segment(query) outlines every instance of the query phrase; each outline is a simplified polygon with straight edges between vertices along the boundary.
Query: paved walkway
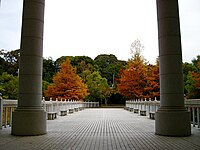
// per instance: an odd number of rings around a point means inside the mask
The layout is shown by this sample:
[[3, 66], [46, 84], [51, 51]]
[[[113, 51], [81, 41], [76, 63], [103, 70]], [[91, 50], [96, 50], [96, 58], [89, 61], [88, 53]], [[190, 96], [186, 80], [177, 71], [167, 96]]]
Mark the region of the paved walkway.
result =
[[151, 120], [146, 117], [126, 111], [122, 109], [85, 109], [85, 110], [71, 114], [67, 116], [61, 117], [60, 116], [55, 120], [48, 120], [48, 134], [40, 136], [30, 136], [26, 137], [14, 136], [10, 135], [10, 128], [0, 130], [0, 150], [66, 150], [68, 149], [81, 150], [135, 150], [133, 149], [140, 150], [181, 150], [200, 150], [200, 129], [192, 128], [192, 136], [186, 137], [169, 137], [159, 136], [154, 134], [154, 125], [155, 121]]

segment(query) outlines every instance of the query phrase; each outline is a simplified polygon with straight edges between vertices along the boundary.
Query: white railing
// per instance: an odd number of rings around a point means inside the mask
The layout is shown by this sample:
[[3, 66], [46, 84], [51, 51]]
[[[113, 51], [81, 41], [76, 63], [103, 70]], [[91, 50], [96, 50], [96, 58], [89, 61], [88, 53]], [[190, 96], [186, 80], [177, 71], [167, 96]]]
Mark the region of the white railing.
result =
[[2, 100], [0, 97], [0, 128], [1, 130], [3, 125], [6, 129], [7, 124], [8, 125], [11, 126], [12, 122], [12, 111], [14, 111], [14, 110], [17, 106], [17, 100]]
[[[155, 113], [158, 109], [160, 106], [160, 101], [157, 101], [156, 99], [152, 101], [151, 99], [147, 100], [147, 99], [142, 100], [138, 99], [139, 100], [130, 100], [126, 101], [126, 109], [131, 111], [138, 110], [138, 112], [142, 111], [146, 111], [147, 115], [148, 115], [153, 112]], [[185, 106], [191, 113], [191, 122], [193, 125], [194, 128], [197, 125], [198, 128], [200, 128], [200, 99], [186, 99], [185, 102]]]
[[84, 102], [84, 108], [98, 108], [99, 106], [99, 102]]
[[[48, 112], [56, 112], [59, 116], [61, 110], [64, 110], [69, 112], [69, 109], [83, 110], [85, 108], [95, 108], [99, 107], [99, 102], [87, 102], [71, 100], [64, 100], [62, 99], [59, 101], [56, 99], [54, 102], [51, 98], [50, 101], [45, 101], [45, 100], [43, 97], [42, 104], [42, 105], [45, 111]], [[17, 106], [18, 100], [9, 100], [1, 99], [0, 97], [0, 129], [2, 129], [2, 126], [7, 127], [7, 125], [11, 126], [12, 122], [12, 113], [15, 109]]]
[[43, 108], [44, 108], [46, 112], [55, 112], [59, 115], [60, 115], [60, 111], [63, 110], [75, 109], [75, 108], [79, 109], [84, 108], [84, 103], [86, 102], [78, 101], [64, 100], [58, 101], [56, 98], [56, 101], [51, 100], [49, 101], [45, 101], [43, 98], [42, 105], [43, 103]]
[[197, 124], [198, 129], [199, 127], [200, 129], [200, 110], [199, 112], [200, 108], [200, 99], [187, 99], [189, 100], [185, 100], [185, 105], [191, 113], [191, 120], [194, 128]]
[[146, 111], [147, 115], [151, 112], [156, 112], [157, 110], [160, 106], [160, 101], [157, 101], [155, 97], [155, 100], [147, 99], [149, 100], [145, 99], [144, 100], [142, 99], [132, 100], [126, 101], [126, 106], [127, 110], [134, 109], [132, 110], [137, 109], [139, 111], [141, 110]]

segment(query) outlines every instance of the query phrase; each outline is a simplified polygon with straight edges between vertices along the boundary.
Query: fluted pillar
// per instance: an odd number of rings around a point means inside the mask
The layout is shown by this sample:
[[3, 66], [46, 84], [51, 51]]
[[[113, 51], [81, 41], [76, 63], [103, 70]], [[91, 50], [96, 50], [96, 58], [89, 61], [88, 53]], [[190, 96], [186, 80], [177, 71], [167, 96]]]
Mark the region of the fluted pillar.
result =
[[11, 134], [16, 135], [40, 135], [46, 133], [46, 112], [43, 110], [41, 102], [42, 100], [42, 67], [43, 57], [42, 59], [43, 51], [43, 36], [44, 14], [44, 8], [45, 0], [24, 0], [23, 8], [22, 27], [21, 38], [20, 57], [19, 80], [19, 87], [18, 106], [13, 114], [13, 118], [12, 129]]
[[179, 11], [178, 8], [178, 0], [157, 0], [157, 10], [158, 28], [159, 48], [160, 70], [160, 92], [161, 106], [156, 113], [155, 118], [155, 133], [159, 135], [174, 136], [187, 136], [191, 134], [191, 129], [189, 113], [184, 106], [184, 96], [182, 64], [181, 36], [180, 35]]

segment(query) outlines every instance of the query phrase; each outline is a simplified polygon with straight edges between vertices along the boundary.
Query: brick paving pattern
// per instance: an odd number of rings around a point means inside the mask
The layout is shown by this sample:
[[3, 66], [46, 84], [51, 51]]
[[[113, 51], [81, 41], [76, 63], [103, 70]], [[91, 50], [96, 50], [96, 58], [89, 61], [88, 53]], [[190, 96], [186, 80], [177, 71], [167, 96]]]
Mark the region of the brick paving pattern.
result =
[[140, 116], [131, 112], [126, 111], [122, 109], [85, 109], [85, 110], [71, 114], [67, 116], [60, 116], [55, 120], [48, 120], [47, 123], [48, 132], [46, 135], [36, 136], [14, 136], [10, 135], [10, 128], [0, 130], [0, 150], [68, 150], [66, 149], [73, 150], [200, 150], [200, 129], [192, 128], [192, 135], [187, 137], [168, 137], [155, 135], [154, 131], [155, 125], [154, 126], [155, 121], [150, 119], [146, 116]]

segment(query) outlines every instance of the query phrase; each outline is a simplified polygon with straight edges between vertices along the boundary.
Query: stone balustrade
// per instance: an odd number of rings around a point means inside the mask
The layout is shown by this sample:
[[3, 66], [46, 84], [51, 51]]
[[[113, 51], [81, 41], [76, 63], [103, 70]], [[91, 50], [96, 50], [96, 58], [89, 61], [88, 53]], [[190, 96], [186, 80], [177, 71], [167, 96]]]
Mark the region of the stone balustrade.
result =
[[[85, 108], [95, 108], [99, 107], [99, 102], [85, 102], [81, 101], [69, 100], [64, 99], [58, 100], [59, 99], [54, 100], [50, 99], [51, 100], [47, 101], [43, 98], [42, 102], [40, 103], [42, 104], [44, 109], [47, 113], [47, 118], [48, 120], [48, 113], [51, 114], [61, 115], [60, 116], [66, 115], [70, 112], [68, 111], [71, 110], [74, 112], [83, 110]], [[12, 113], [15, 109], [17, 106], [18, 100], [9, 100], [1, 99], [0, 97], [0, 130], [3, 127], [11, 126], [12, 124]]]
[[[6, 129], [7, 124], [8, 125], [11, 126], [12, 122], [12, 112], [17, 106], [17, 100], [2, 100], [0, 97], [0, 128], [1, 130], [3, 125]], [[5, 123], [6, 121], [6, 125]]]
[[[126, 101], [126, 104], [125, 109], [129, 111], [133, 111], [135, 113], [139, 113], [141, 115], [145, 116], [149, 116], [149, 118], [154, 119], [155, 119], [155, 113], [158, 109], [160, 106], [160, 101], [157, 101], [155, 98], [154, 100], [148, 99], [138, 99], [136, 100], [130, 100]], [[196, 127], [200, 128], [200, 99], [186, 99], [185, 102], [185, 106], [191, 113], [191, 122], [193, 125], [193, 127], [198, 126]]]
[[[99, 103], [97, 102], [87, 102], [68, 100], [62, 100], [58, 101], [57, 99], [55, 100], [50, 99], [50, 101], [45, 101], [43, 98], [42, 103], [43, 107], [47, 113], [50, 112], [54, 112], [59, 115], [62, 115], [61, 112], [66, 110], [68, 114], [70, 109], [71, 109], [75, 111], [83, 110], [85, 108], [94, 108], [99, 107]], [[148, 99], [141, 100], [137, 99], [139, 100], [130, 100], [126, 101], [126, 109], [135, 113], [139, 113], [139, 114], [144, 116], [148, 116], [152, 119], [154, 119], [155, 112], [157, 111], [160, 106], [160, 101]], [[4, 127], [11, 126], [12, 120], [12, 113], [17, 106], [17, 100], [6, 100], [2, 99], [1, 101], [0, 99], [0, 129], [2, 129], [2, 125]], [[200, 106], [200, 99], [189, 99], [185, 100], [185, 106], [191, 113], [191, 122], [193, 125], [193, 127], [198, 126], [196, 127], [200, 128], [200, 110], [199, 112]]]
[[185, 100], [185, 105], [191, 113], [191, 118], [193, 126], [194, 128], [197, 124], [198, 128], [200, 128], [200, 110], [199, 112], [200, 108], [200, 99], [194, 99], [190, 100], [189, 98], [189, 100]]

